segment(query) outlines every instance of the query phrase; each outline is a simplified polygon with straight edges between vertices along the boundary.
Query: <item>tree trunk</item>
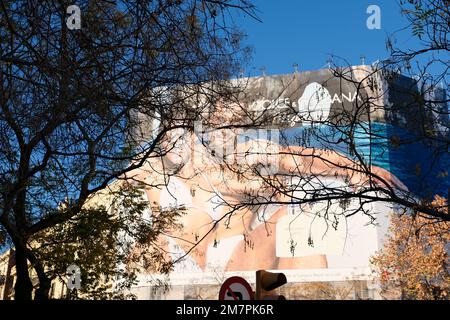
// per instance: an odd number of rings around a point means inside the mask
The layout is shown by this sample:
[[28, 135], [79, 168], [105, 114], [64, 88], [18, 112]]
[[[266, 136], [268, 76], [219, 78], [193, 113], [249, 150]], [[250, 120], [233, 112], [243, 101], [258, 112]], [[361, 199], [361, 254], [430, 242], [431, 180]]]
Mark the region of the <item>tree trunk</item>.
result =
[[36, 258], [35, 260], [33, 255], [34, 263], [34, 267], [37, 273], [39, 280], [39, 286], [35, 293], [35, 300], [48, 300], [49, 298], [49, 293], [51, 286], [51, 279], [49, 279], [45, 273], [44, 268], [41, 263], [38, 262]]
[[16, 279], [16, 283], [14, 288], [16, 293], [14, 294], [15, 300], [32, 300], [32, 294], [33, 288], [28, 269], [28, 262], [26, 258], [23, 250], [18, 246], [16, 246], [15, 251]]
[[39, 286], [35, 293], [35, 300], [48, 300], [49, 298], [49, 293], [51, 286], [51, 281], [46, 276], [45, 279], [39, 279]]

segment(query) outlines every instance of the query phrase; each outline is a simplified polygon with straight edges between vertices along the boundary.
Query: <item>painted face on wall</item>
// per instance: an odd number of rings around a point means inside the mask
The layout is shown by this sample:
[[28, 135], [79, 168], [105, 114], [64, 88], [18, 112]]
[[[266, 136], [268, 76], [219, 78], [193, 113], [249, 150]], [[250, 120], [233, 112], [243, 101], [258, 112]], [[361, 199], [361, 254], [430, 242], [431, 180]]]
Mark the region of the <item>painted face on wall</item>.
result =
[[170, 169], [175, 169], [181, 167], [189, 161], [192, 150], [192, 146], [191, 135], [188, 131], [182, 128], [178, 128], [168, 132], [166, 138], [162, 144], [163, 146], [163, 150], [166, 150], [167, 154], [163, 158], [164, 164]]

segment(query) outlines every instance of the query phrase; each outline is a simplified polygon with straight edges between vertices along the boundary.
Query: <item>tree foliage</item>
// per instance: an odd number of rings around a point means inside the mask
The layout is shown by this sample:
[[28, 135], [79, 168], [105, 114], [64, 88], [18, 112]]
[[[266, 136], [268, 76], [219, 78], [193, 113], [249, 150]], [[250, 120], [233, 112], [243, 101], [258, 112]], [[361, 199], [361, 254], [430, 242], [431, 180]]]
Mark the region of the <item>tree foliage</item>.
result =
[[[405, 299], [430, 300], [448, 300], [450, 292], [450, 260], [448, 247], [450, 243], [449, 222], [443, 221], [436, 222], [421, 214], [414, 216], [393, 216], [389, 234], [383, 250], [373, 257], [373, 263], [377, 271], [385, 295], [389, 294]], [[440, 207], [447, 201], [443, 198], [437, 197], [433, 204]]]
[[[152, 252], [154, 259], [151, 263], [155, 264], [163, 258], [159, 247], [155, 246], [155, 242], [160, 233], [174, 225], [173, 219], [170, 214], [166, 214], [157, 221], [153, 220], [151, 227], [149, 221], [144, 218], [149, 203], [143, 200], [142, 191], [130, 185], [125, 185], [115, 190], [108, 189], [95, 195], [79, 213], [67, 221], [37, 234], [32, 239], [33, 246], [37, 257], [44, 266], [47, 277], [51, 280], [58, 280], [66, 285], [68, 277], [67, 267], [73, 265], [79, 267], [81, 272], [81, 288], [77, 290], [67, 290], [67, 298], [73, 299], [78, 298], [88, 299], [125, 298], [133, 295], [127, 294], [127, 290], [135, 283], [136, 274], [125, 267], [130, 258], [131, 248], [138, 243], [145, 248], [147, 252]], [[64, 213], [63, 207], [60, 214]], [[173, 215], [180, 213], [176, 211]]]

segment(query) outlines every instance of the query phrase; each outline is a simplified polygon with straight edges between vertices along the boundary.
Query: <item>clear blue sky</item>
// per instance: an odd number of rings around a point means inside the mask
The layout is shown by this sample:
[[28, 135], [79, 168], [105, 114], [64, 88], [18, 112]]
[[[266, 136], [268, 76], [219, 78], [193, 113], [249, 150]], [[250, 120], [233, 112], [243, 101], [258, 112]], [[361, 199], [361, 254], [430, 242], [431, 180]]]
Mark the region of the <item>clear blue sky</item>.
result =
[[[298, 63], [300, 70], [313, 70], [322, 68], [331, 54], [347, 59], [352, 64], [359, 64], [361, 55], [366, 56], [366, 62], [371, 63], [378, 59], [388, 58], [385, 42], [387, 36], [407, 25], [407, 21], [402, 16], [396, 0], [346, 0], [342, 1], [328, 0], [255, 0], [262, 22], [257, 22], [248, 16], [240, 15], [235, 21], [247, 35], [246, 44], [253, 46], [253, 59], [247, 71], [251, 76], [260, 74], [259, 68], [264, 66], [269, 74], [289, 73], [293, 71], [292, 63]], [[366, 11], [370, 4], [377, 4], [381, 9], [381, 30], [369, 30], [366, 26], [366, 21], [369, 16]], [[412, 48], [417, 42], [409, 30], [398, 34], [398, 45], [404, 48]]]

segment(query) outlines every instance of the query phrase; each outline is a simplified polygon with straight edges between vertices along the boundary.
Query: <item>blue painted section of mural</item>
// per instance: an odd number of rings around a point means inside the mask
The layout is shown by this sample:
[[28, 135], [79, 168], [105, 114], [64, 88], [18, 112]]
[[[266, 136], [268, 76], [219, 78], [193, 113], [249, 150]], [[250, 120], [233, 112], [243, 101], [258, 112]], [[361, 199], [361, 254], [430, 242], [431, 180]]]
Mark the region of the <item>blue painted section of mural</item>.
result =
[[[386, 123], [372, 122], [369, 129], [369, 123], [362, 124], [355, 130], [354, 137], [357, 152], [363, 157], [367, 164], [371, 160], [372, 164], [388, 170], [399, 178], [408, 188], [412, 192], [418, 196], [431, 199], [436, 194], [447, 197], [450, 180], [448, 174], [450, 167], [450, 154], [444, 147], [430, 146], [416, 138], [413, 133], [406, 130]], [[335, 127], [326, 125], [314, 126], [305, 125], [281, 130], [281, 144], [311, 147], [334, 150], [354, 159], [354, 155], [349, 152], [348, 143], [341, 140], [348, 135], [337, 131]], [[348, 131], [348, 127], [339, 128], [344, 132]], [[436, 150], [441, 150], [440, 154], [435, 154]]]

